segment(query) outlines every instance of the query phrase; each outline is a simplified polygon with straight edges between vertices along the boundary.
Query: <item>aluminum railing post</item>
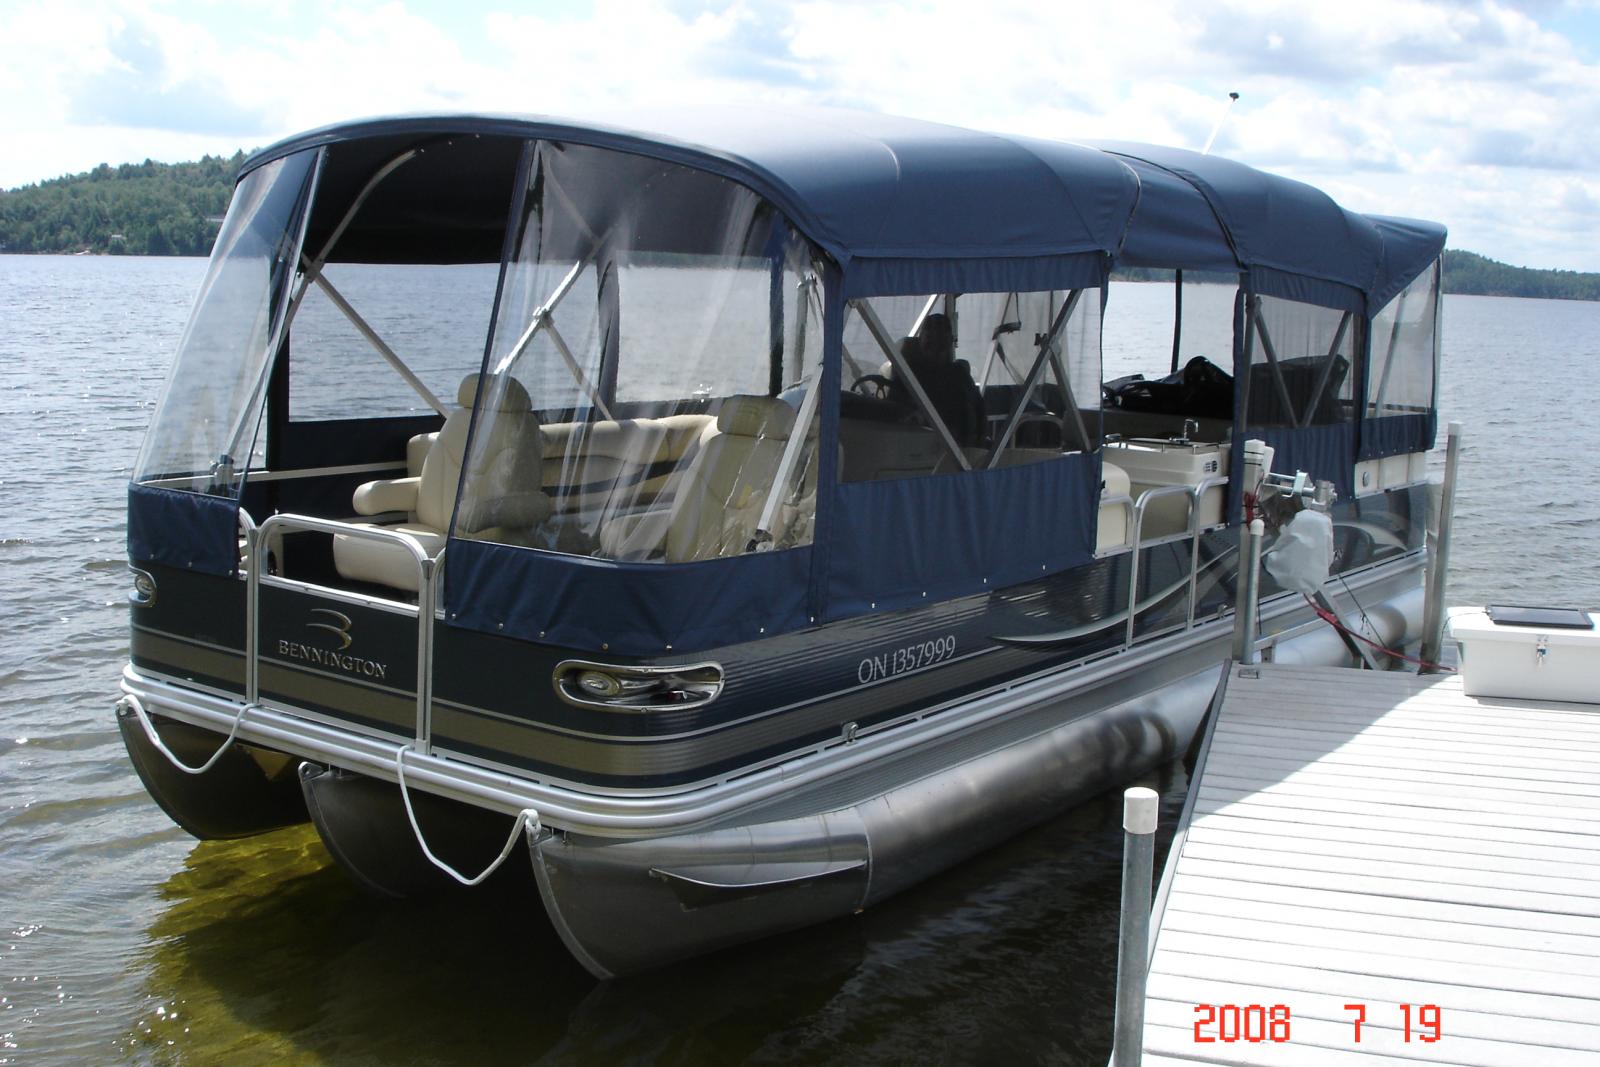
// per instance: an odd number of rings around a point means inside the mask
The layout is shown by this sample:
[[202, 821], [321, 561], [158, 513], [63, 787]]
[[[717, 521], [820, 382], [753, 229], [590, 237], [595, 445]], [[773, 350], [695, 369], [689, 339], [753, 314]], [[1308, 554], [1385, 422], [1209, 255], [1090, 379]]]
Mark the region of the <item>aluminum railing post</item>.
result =
[[1437, 534], [1429, 540], [1422, 640], [1419, 658], [1423, 661], [1418, 673], [1432, 673], [1441, 656], [1444, 609], [1455, 492], [1461, 444], [1462, 428], [1460, 422], [1449, 422], [1447, 430], [1446, 464], [1440, 498]]
[[1146, 984], [1148, 969], [1155, 829], [1158, 821], [1159, 795], [1145, 786], [1125, 789], [1123, 825], [1125, 831], [1113, 1054], [1113, 1067], [1137, 1067], [1141, 1063]]
[[259, 613], [261, 561], [258, 557], [260, 545], [264, 542], [260, 528], [252, 525], [245, 530], [246, 550], [244, 555], [246, 567], [245, 672], [245, 702], [248, 706], [259, 702]]
[[416, 750], [425, 753], [430, 749], [431, 736], [432, 624], [434, 615], [436, 564], [432, 558], [418, 558], [419, 578], [417, 628], [416, 717]]
[[1240, 569], [1236, 582], [1235, 637], [1233, 657], [1236, 662], [1247, 664], [1256, 662], [1256, 643], [1258, 635], [1259, 577], [1262, 541], [1264, 537], [1264, 522], [1259, 518], [1251, 520], [1247, 532], [1242, 536]]

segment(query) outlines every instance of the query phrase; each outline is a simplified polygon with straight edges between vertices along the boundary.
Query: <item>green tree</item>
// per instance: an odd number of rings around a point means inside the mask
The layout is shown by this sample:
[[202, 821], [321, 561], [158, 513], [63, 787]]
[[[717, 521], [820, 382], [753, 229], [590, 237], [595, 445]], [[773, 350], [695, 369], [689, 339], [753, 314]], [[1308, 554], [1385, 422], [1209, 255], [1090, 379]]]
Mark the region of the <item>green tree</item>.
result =
[[191, 162], [167, 165], [150, 160], [114, 167], [103, 163], [87, 173], [58, 178], [11, 190], [0, 190], [0, 250], [11, 252], [74, 252], [86, 249], [102, 253], [169, 255], [207, 255], [215, 236], [215, 224], [207, 221], [224, 213], [245, 154], [241, 152], [230, 157], [210, 156]]

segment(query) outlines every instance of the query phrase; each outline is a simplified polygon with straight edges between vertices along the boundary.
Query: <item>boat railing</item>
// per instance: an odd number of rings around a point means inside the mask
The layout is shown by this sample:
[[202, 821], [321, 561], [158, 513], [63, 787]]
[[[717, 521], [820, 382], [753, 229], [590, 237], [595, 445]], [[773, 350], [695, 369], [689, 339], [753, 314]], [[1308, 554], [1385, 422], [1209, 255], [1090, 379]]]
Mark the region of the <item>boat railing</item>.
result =
[[1115, 496], [1103, 496], [1099, 502], [1101, 511], [1113, 507], [1122, 509], [1124, 513], [1123, 539], [1121, 543], [1114, 546], [1097, 546], [1096, 559], [1129, 549], [1133, 545], [1129, 538], [1133, 523], [1135, 503], [1132, 497], [1126, 494], [1120, 494]]
[[437, 606], [437, 576], [445, 553], [430, 558], [416, 541], [393, 530], [295, 514], [278, 514], [267, 519], [258, 526], [243, 523], [246, 539], [245, 568], [247, 581], [245, 683], [247, 705], [260, 705], [260, 591], [263, 584], [288, 589], [301, 589], [309, 583], [287, 580], [269, 572], [269, 557], [285, 532], [318, 532], [398, 545], [412, 557], [418, 570], [418, 603], [388, 605], [417, 616], [417, 644], [415, 749], [425, 753], [431, 745], [431, 706], [433, 633]]
[[[1192, 485], [1158, 486], [1143, 491], [1136, 499], [1126, 496], [1104, 498], [1101, 505], [1125, 507], [1130, 515], [1130, 560], [1127, 583], [1125, 647], [1174, 629], [1191, 630], [1195, 626], [1198, 590], [1201, 499], [1211, 489], [1226, 483], [1227, 478], [1211, 478]], [[246, 581], [245, 704], [261, 705], [261, 591], [262, 585], [290, 590], [314, 590], [337, 594], [344, 591], [270, 573], [272, 557], [282, 558], [281, 547], [284, 533], [311, 532], [392, 544], [409, 554], [417, 568], [418, 592], [416, 605], [385, 600], [386, 609], [414, 615], [417, 621], [416, 672], [415, 751], [428, 752], [431, 745], [431, 694], [433, 679], [433, 644], [440, 570], [445, 553], [430, 558], [412, 538], [384, 528], [290, 513], [274, 515], [257, 525], [241, 509], [240, 522], [245, 542], [243, 561]], [[1138, 617], [1143, 608], [1138, 599], [1142, 549], [1174, 539], [1172, 534], [1146, 542], [1143, 535], [1146, 514], [1154, 501], [1181, 496], [1186, 500], [1187, 517], [1181, 537], [1190, 544], [1183, 624], [1142, 635], [1136, 633]]]
[[[1131, 501], [1131, 553], [1128, 577], [1125, 645], [1130, 647], [1136, 643], [1136, 624], [1140, 609], [1138, 598], [1141, 552], [1145, 544], [1143, 536], [1144, 519], [1151, 502], [1170, 497], [1183, 496], [1187, 503], [1187, 517], [1183, 536], [1190, 544], [1190, 553], [1185, 599], [1185, 618], [1181, 628], [1185, 632], [1194, 628], [1198, 590], [1199, 548], [1202, 529], [1200, 521], [1202, 498], [1210, 489], [1227, 484], [1226, 477], [1207, 478], [1197, 483], [1153, 487], [1142, 492], [1136, 500]], [[1130, 497], [1108, 498], [1104, 503], [1111, 504], [1130, 502]], [[1169, 627], [1160, 634], [1179, 627]], [[1154, 637], [1156, 632], [1144, 636]]]

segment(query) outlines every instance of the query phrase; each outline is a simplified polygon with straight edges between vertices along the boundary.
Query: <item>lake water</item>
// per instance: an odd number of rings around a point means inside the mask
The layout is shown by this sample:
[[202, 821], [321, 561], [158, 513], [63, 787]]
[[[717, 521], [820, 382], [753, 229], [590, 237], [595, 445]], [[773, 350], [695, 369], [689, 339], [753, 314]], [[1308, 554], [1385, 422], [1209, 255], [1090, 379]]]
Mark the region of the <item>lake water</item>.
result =
[[[601, 986], [586, 977], [547, 930], [538, 898], [512, 887], [425, 903], [374, 902], [334, 868], [309, 828], [238, 842], [194, 843], [145, 796], [124, 754], [110, 709], [126, 654], [125, 483], [204, 265], [200, 260], [0, 256], [0, 636], [0, 1064], [219, 1063], [975, 1062], [981, 1059], [1103, 1065], [1109, 1048], [1121, 839], [1119, 796], [1099, 798], [863, 915], [645, 977]], [[1600, 606], [1600, 504], [1591, 457], [1600, 446], [1595, 368], [1600, 365], [1600, 305], [1451, 296], [1445, 300], [1443, 412], [1467, 426], [1450, 599]], [[1162, 287], [1117, 285], [1105, 323], [1108, 363], [1143, 342]], [[1183, 799], [1181, 768], [1158, 775], [1168, 833]]]

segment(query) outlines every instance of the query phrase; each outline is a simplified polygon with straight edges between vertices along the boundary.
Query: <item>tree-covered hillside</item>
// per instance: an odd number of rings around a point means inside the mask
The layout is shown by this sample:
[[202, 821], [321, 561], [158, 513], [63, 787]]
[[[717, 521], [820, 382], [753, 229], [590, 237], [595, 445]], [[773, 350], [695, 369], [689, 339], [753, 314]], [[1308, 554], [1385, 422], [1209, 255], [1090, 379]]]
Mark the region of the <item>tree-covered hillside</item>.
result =
[[208, 255], [217, 229], [217, 219], [224, 213], [243, 154], [231, 158], [207, 156], [196, 162], [165, 164], [150, 161], [113, 167], [104, 164], [90, 172], [0, 192], [0, 251], [11, 253], [43, 252], [60, 253], [85, 251], [137, 255]]
[[[1600, 300], [1600, 273], [1551, 270], [1516, 267], [1466, 251], [1446, 250], [1443, 255], [1444, 289], [1447, 293], [1478, 295], [1529, 297], [1558, 299]], [[1135, 267], [1116, 270], [1113, 279], [1132, 281], [1172, 281], [1173, 271]], [[1185, 272], [1186, 281], [1229, 283], [1232, 276], [1212, 273]]]
[[1470, 252], [1447, 250], [1444, 254], [1444, 287], [1446, 292], [1484, 295], [1534, 297], [1559, 299], [1600, 300], [1600, 274], [1594, 273], [1514, 267]]
[[[165, 164], [150, 161], [113, 167], [104, 164], [90, 172], [0, 192], [0, 253], [74, 253], [83, 251], [139, 255], [208, 255], [244, 155], [239, 152], [230, 158], [208, 156], [196, 162]], [[1445, 290], [1450, 293], [1600, 300], [1600, 274], [1514, 267], [1470, 252], [1450, 250], [1444, 253]], [[1169, 280], [1172, 272], [1136, 268], [1116, 273], [1127, 280]]]

